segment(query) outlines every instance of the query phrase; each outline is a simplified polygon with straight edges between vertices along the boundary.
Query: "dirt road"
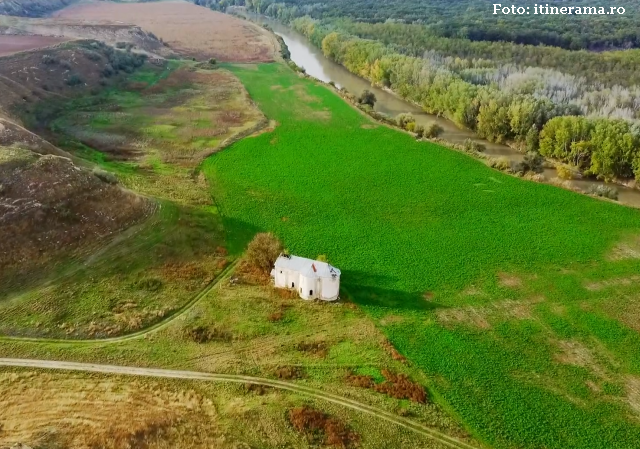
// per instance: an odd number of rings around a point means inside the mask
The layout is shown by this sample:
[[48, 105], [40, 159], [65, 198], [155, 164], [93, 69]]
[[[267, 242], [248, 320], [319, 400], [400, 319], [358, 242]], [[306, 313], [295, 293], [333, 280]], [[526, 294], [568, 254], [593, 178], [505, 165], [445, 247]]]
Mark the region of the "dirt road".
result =
[[343, 397], [324, 392], [321, 390], [283, 381], [239, 375], [221, 374], [187, 371], [131, 367], [59, 361], [0, 358], [0, 366], [88, 372], [111, 374], [192, 380], [215, 382], [228, 382], [260, 385], [294, 392], [312, 398], [328, 401], [375, 417], [394, 424], [399, 425], [448, 447], [462, 449], [477, 449], [477, 447], [407, 419], [362, 403]]

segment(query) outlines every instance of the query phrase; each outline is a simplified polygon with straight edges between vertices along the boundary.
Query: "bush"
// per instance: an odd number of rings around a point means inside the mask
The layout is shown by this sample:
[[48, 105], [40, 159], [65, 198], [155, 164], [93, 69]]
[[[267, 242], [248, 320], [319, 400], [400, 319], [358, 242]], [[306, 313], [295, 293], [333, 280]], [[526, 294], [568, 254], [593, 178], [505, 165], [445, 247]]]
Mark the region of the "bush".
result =
[[66, 60], [62, 60], [61, 62], [60, 60], [60, 66], [65, 69], [69, 70], [73, 67], [72, 66], [70, 62]]
[[100, 180], [109, 184], [117, 184], [118, 182], [118, 178], [112, 173], [99, 169], [93, 169], [93, 174]]
[[616, 188], [604, 185], [592, 185], [587, 192], [589, 194], [607, 198], [618, 201], [619, 193]]
[[156, 292], [162, 289], [164, 283], [160, 279], [154, 278], [145, 278], [136, 282], [135, 285], [137, 288], [151, 292]]
[[58, 63], [60, 61], [56, 57], [52, 55], [47, 54], [42, 56], [42, 63], [46, 65], [53, 65]]
[[416, 125], [414, 129], [414, 131], [416, 135], [417, 138], [422, 138], [424, 135], [425, 128], [421, 125]]
[[211, 65], [215, 65], [217, 64], [217, 60], [215, 58], [211, 58], [209, 61], [210, 66]]
[[372, 108], [374, 107], [377, 100], [374, 94], [368, 90], [366, 89], [363, 91], [358, 99], [358, 103], [371, 106]]
[[406, 130], [410, 132], [414, 132], [416, 125], [416, 123], [414, 122], [408, 122], [406, 126]]
[[115, 72], [114, 68], [110, 65], [112, 64], [108, 64], [103, 68], [102, 73], [102, 75], [105, 77], [111, 77]]
[[440, 136], [444, 131], [444, 130], [441, 126], [436, 123], [434, 123], [430, 125], [424, 130], [424, 137], [429, 138], [436, 138]]
[[480, 153], [485, 152], [486, 148], [485, 146], [470, 139], [466, 139], [463, 144], [463, 149], [465, 152], [472, 153]]
[[270, 273], [276, 260], [283, 250], [281, 242], [271, 233], [258, 233], [248, 245], [247, 254], [247, 259], [250, 264], [261, 271], [266, 274]]
[[537, 152], [528, 152], [524, 157], [523, 161], [517, 164], [514, 172], [524, 174], [529, 172], [534, 173], [542, 173], [544, 169], [543, 165], [544, 161], [543, 157]]
[[100, 54], [94, 51], [90, 50], [85, 50], [84, 53], [87, 58], [92, 61], [99, 61], [101, 58]]
[[511, 163], [509, 159], [505, 157], [501, 157], [499, 158], [492, 158], [489, 162], [489, 166], [498, 170], [503, 171], [509, 171], [511, 168]]
[[73, 74], [66, 80], [66, 84], [70, 86], [76, 86], [84, 83], [84, 82], [81, 77], [77, 74]]
[[557, 174], [560, 179], [569, 180], [573, 179], [573, 172], [568, 166], [564, 165], [559, 165], [555, 168], [557, 169]]
[[396, 125], [403, 129], [407, 129], [407, 125], [410, 123], [414, 123], [415, 125], [415, 119], [411, 113], [400, 113], [396, 118]]
[[127, 43], [125, 42], [117, 42], [116, 44], [116, 48], [120, 49], [124, 49], [127, 48]]

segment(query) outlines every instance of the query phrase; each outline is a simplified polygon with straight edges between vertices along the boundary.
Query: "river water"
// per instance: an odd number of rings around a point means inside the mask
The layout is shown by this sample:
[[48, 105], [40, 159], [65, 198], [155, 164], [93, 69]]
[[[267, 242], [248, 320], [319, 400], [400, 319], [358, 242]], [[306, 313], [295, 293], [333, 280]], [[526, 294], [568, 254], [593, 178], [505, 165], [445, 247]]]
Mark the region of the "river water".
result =
[[[442, 127], [444, 131], [440, 137], [449, 142], [461, 144], [468, 139], [484, 145], [486, 149], [485, 154], [493, 156], [503, 156], [513, 161], [521, 161], [524, 155], [509, 146], [489, 142], [477, 136], [473, 131], [459, 128], [449, 120], [426, 113], [418, 106], [404, 100], [390, 92], [373, 86], [366, 80], [351, 73], [347, 69], [325, 57], [320, 49], [312, 45], [305, 36], [285, 26], [279, 22], [263, 16], [250, 15], [251, 19], [262, 24], [268, 24], [277, 35], [281, 36], [287, 45], [291, 54], [291, 59], [299, 66], [304, 68], [307, 74], [324, 82], [333, 81], [337, 87], [344, 87], [351, 93], [358, 95], [366, 88], [375, 94], [377, 101], [374, 109], [389, 116], [394, 117], [401, 113], [411, 112], [417, 123], [424, 126], [436, 123]], [[619, 195], [619, 202], [640, 208], [640, 190], [616, 185]], [[595, 185], [604, 184], [598, 181], [581, 179], [568, 182], [573, 186], [585, 190]], [[547, 168], [543, 174], [549, 180], [557, 176], [556, 170]]]

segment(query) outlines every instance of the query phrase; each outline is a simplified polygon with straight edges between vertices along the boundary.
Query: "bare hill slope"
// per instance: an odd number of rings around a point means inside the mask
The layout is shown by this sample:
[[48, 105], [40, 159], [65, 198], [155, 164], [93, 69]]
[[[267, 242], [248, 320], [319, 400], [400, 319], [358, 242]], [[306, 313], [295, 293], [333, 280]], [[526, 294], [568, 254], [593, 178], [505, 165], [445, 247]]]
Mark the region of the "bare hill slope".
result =
[[75, 249], [124, 229], [148, 214], [152, 208], [152, 202], [118, 187], [116, 179], [102, 172], [94, 172], [77, 166], [68, 158], [51, 155], [40, 155], [25, 149], [0, 147], [0, 274], [23, 273], [50, 260], [59, 253]]

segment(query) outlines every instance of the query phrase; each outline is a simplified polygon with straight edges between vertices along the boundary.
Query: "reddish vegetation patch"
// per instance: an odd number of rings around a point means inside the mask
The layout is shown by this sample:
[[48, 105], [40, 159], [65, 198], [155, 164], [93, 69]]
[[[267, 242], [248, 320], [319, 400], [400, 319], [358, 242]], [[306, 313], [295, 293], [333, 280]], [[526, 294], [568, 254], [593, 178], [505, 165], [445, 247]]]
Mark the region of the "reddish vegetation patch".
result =
[[295, 408], [289, 411], [289, 420], [292, 426], [299, 432], [304, 434], [311, 444], [322, 444], [342, 448], [354, 447], [360, 440], [359, 436], [339, 420], [319, 411], [307, 406]]
[[0, 35], [0, 57], [10, 55], [19, 52], [32, 50], [51, 46], [70, 40], [70, 39], [62, 37], [34, 36], [26, 35]]
[[246, 383], [245, 385], [245, 389], [247, 392], [251, 392], [261, 396], [262, 395], [266, 394], [269, 389], [269, 387], [262, 385], [250, 383]]
[[301, 352], [303, 352], [324, 358], [327, 354], [329, 349], [328, 344], [324, 341], [319, 341], [317, 342], [302, 342], [296, 345], [296, 349]]
[[185, 335], [186, 333], [187, 338], [195, 342], [200, 343], [206, 343], [211, 341], [224, 342], [229, 342], [233, 340], [233, 335], [227, 331], [214, 327], [197, 326], [191, 329], [186, 330]]
[[249, 22], [186, 2], [167, 2], [146, 3], [115, 3], [101, 2], [93, 4], [81, 4], [61, 10], [55, 16], [67, 19], [84, 20], [96, 23], [110, 23], [123, 22], [138, 25], [146, 31], [153, 32], [173, 49], [187, 55], [202, 59], [214, 57], [221, 61], [248, 62], [266, 62], [273, 61], [273, 55], [276, 48], [274, 41], [267, 31]]
[[[236, 280], [235, 284], [264, 285], [270, 284], [271, 279], [269, 274], [265, 274], [262, 270], [258, 269], [246, 260], [242, 260], [235, 270]], [[288, 290], [276, 289], [279, 292]]]
[[275, 372], [276, 377], [280, 379], [286, 380], [297, 379], [303, 378], [305, 375], [304, 371], [301, 367], [291, 366], [286, 366], [282, 367], [278, 367]]
[[394, 346], [387, 340], [386, 340], [384, 341], [383, 341], [382, 345], [386, 352], [395, 360], [403, 362], [406, 362], [406, 358], [396, 350]]
[[281, 321], [284, 317], [286, 310], [286, 309], [290, 307], [290, 305], [286, 304], [281, 304], [278, 310], [272, 313], [268, 316], [268, 320], [272, 322], [276, 322]]
[[396, 374], [386, 370], [382, 370], [382, 374], [386, 380], [383, 383], [376, 384], [372, 376], [358, 375], [350, 374], [347, 378], [348, 383], [354, 386], [371, 389], [397, 399], [408, 399], [415, 402], [422, 403], [427, 403], [427, 396], [426, 392], [422, 386], [412, 381], [405, 374]]
[[284, 312], [282, 309], [272, 313], [268, 316], [268, 320], [271, 322], [278, 322], [282, 320], [284, 316]]

